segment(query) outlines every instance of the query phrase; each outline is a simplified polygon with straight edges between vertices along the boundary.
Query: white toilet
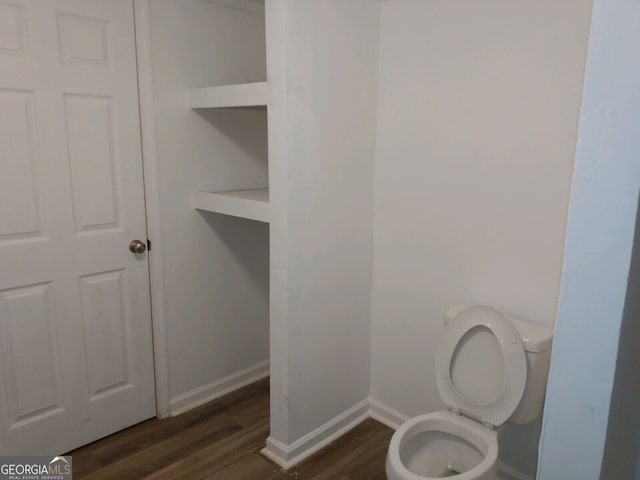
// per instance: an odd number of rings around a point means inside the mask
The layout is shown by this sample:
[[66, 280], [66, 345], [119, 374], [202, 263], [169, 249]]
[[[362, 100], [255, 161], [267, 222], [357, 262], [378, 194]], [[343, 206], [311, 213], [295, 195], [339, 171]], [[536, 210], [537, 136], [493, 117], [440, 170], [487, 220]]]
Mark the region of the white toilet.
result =
[[437, 351], [436, 368], [438, 391], [448, 410], [418, 416], [408, 420], [393, 435], [387, 452], [386, 469], [389, 480], [423, 480], [445, 478], [460, 480], [495, 480], [498, 454], [498, 431], [505, 422], [527, 423], [535, 419], [540, 413], [544, 399], [551, 352], [552, 330], [547, 328], [507, 316], [495, 308], [479, 305], [453, 307], [447, 311], [445, 319], [445, 333]]

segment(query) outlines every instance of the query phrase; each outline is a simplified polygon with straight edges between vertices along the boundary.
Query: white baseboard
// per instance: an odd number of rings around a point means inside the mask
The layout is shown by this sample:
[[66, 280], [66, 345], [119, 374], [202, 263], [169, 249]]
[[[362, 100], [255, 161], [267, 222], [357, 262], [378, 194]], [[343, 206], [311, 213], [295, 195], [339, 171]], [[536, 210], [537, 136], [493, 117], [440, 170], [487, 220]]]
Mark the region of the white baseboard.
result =
[[180, 395], [170, 401], [170, 412], [171, 416], [175, 416], [197, 407], [249, 384], [269, 376], [269, 361], [265, 361], [213, 382]]
[[256, 15], [264, 17], [265, 9], [264, 2], [260, 2], [255, 0], [204, 0], [214, 4], [240, 12], [252, 15]]
[[323, 448], [365, 420], [369, 417], [369, 399], [366, 399], [294, 442], [288, 446], [271, 437], [267, 439], [265, 448], [260, 452], [286, 470]]
[[409, 417], [386, 405], [374, 399], [370, 398], [369, 401], [370, 412], [370, 417], [395, 430], [409, 418]]
[[498, 476], [499, 480], [535, 480], [535, 478], [521, 472], [509, 466], [499, 462], [498, 467]]

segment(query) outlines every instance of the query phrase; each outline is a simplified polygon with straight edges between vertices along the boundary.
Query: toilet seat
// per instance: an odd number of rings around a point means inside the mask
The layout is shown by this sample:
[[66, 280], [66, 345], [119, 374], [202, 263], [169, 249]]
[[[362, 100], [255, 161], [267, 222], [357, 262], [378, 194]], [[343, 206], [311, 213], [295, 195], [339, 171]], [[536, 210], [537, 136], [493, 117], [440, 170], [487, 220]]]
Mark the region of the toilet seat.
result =
[[[436, 358], [437, 386], [442, 400], [452, 410], [474, 418], [491, 427], [496, 427], [505, 423], [518, 406], [525, 388], [527, 376], [526, 356], [520, 335], [515, 327], [503, 313], [491, 306], [477, 305], [462, 310], [453, 320], [440, 343]], [[460, 353], [465, 347], [469, 348], [473, 342], [474, 355], [482, 355], [483, 359], [490, 358], [494, 360], [496, 367], [487, 373], [487, 364], [473, 365], [473, 359], [464, 358]], [[451, 371], [455, 371], [457, 361], [461, 363], [463, 372], [454, 379]], [[491, 382], [481, 375], [493, 375]], [[482, 387], [482, 394], [478, 393], [480, 383]]]

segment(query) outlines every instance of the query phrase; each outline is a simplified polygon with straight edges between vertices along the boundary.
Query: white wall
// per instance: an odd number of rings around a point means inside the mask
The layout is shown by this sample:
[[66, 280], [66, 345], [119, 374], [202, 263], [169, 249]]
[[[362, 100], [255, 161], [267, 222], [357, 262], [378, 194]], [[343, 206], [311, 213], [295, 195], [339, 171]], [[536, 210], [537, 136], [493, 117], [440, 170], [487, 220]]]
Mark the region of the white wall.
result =
[[285, 448], [367, 398], [369, 394], [369, 338], [373, 165], [375, 130], [378, 23], [378, 4], [369, 0], [267, 0], [267, 18], [269, 79], [272, 98], [269, 110], [272, 291], [271, 321], [272, 415], [270, 440]]
[[[637, 325], [637, 308], [624, 312], [625, 293], [637, 296], [637, 283], [631, 283], [627, 292], [628, 278], [637, 279], [637, 262], [630, 274], [630, 264], [640, 188], [640, 61], [640, 4], [633, 0], [596, 0], [594, 6], [587, 67], [569, 215], [560, 300], [555, 331], [554, 345], [540, 448], [539, 479], [581, 479], [638, 478], [638, 471], [633, 473], [638, 452], [628, 452], [627, 445], [621, 446], [614, 460], [622, 462], [623, 475], [619, 477], [608, 463], [600, 476], [619, 342], [622, 362], [631, 360], [624, 352], [627, 339], [619, 337], [624, 315], [636, 313], [634, 320]], [[637, 388], [636, 403], [628, 411], [627, 427], [638, 426]], [[637, 379], [637, 346], [636, 342], [632, 368], [627, 367]], [[638, 442], [636, 429], [631, 435], [637, 449]], [[624, 432], [611, 434], [624, 440]], [[620, 427], [619, 420], [613, 416], [614, 426]]]
[[[575, 148], [591, 8], [591, 1], [425, 0], [394, 0], [382, 3], [375, 186], [374, 251], [371, 340], [371, 394], [374, 399], [408, 416], [443, 408], [436, 387], [433, 363], [445, 309], [456, 303], [488, 303], [546, 326], [554, 323], [558, 295], [566, 218]], [[508, 428], [503, 436], [501, 461], [529, 475], [536, 469], [537, 425]]]
[[215, 382], [239, 371], [268, 360], [268, 227], [263, 224], [193, 210], [191, 196], [198, 190], [227, 190], [246, 187], [261, 187], [267, 185], [266, 112], [255, 111], [195, 112], [188, 107], [188, 89], [195, 87], [264, 80], [266, 76], [264, 18], [245, 14], [199, 0], [155, 0], [150, 3], [150, 23], [159, 181], [165, 294], [164, 298], [168, 337], [170, 394], [174, 411], [201, 400], [215, 390]]

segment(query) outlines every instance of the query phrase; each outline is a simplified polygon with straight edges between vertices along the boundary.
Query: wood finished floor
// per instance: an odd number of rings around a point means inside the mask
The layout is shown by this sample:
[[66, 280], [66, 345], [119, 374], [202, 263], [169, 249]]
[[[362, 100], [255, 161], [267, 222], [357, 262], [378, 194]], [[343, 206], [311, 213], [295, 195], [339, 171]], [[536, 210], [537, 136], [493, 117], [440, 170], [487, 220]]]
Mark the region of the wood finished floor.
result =
[[286, 472], [259, 453], [269, 433], [269, 382], [265, 379], [177, 417], [150, 420], [76, 450], [72, 451], [74, 479], [99, 480], [158, 480], [162, 479], [189, 480], [207, 479], [214, 480], [283, 480], [287, 479], [332, 480], [385, 480], [384, 463], [387, 446], [393, 431], [370, 418], [345, 435], [294, 468]]

